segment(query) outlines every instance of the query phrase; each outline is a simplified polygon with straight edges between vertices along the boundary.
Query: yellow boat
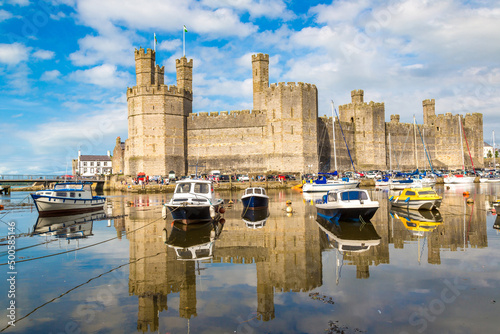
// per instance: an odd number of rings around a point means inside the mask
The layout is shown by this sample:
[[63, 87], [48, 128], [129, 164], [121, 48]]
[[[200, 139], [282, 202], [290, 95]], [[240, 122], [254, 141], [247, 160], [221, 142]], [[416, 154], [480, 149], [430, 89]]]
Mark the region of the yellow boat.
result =
[[442, 197], [438, 196], [434, 189], [430, 187], [426, 187], [424, 188], [409, 188], [402, 190], [398, 196], [391, 196], [389, 199], [391, 206], [417, 210], [431, 210], [439, 208], [441, 204]]

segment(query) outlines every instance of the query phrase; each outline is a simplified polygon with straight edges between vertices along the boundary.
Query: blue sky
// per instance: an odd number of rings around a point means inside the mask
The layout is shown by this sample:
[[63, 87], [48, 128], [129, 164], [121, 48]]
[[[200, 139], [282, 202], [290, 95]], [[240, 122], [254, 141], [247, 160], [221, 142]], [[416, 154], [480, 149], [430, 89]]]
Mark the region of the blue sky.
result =
[[414, 113], [418, 122], [422, 122], [422, 100], [435, 98], [437, 114], [483, 112], [485, 141], [491, 142], [493, 129], [500, 135], [500, 35], [500, 1], [441, 1], [407, 0], [369, 1], [209, 0], [160, 0], [140, 1], [118, 0], [54, 0], [50, 1], [0, 0], [0, 174], [44, 174], [65, 173], [79, 149], [85, 154], [105, 154], [114, 147], [116, 136], [127, 137], [125, 88], [135, 86], [134, 47], [152, 47], [154, 32], [158, 37], [157, 63], [165, 66], [165, 84], [175, 84], [175, 59], [182, 55], [182, 26], [187, 25], [186, 56], [194, 60], [194, 112], [252, 109], [251, 55], [260, 52], [270, 54], [270, 82], [308, 82], [318, 86], [319, 113], [330, 115], [329, 102], [332, 98], [337, 105], [349, 103], [351, 90], [364, 89], [366, 101], [385, 102], [386, 120], [393, 114], [401, 114], [401, 122], [411, 122]]

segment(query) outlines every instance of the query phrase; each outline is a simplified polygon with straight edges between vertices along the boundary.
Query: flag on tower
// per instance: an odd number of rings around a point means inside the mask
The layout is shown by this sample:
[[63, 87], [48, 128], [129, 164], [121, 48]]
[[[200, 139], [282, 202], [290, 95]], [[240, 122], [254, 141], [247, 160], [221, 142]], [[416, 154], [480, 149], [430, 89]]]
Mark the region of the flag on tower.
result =
[[157, 40], [156, 35], [154, 32], [154, 51], [156, 51]]
[[188, 31], [185, 25], [183, 25], [184, 32], [188, 32]]

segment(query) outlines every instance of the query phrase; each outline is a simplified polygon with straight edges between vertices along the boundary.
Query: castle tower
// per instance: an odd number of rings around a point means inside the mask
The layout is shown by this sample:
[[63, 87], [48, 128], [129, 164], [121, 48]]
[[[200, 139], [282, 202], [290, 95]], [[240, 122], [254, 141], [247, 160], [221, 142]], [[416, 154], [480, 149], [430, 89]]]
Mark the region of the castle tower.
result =
[[351, 93], [352, 102], [348, 104], [339, 106], [340, 117], [340, 121], [350, 123], [354, 126], [354, 147], [348, 147], [354, 156], [355, 166], [361, 170], [372, 169], [387, 168], [385, 120], [385, 108], [384, 103], [364, 102], [364, 94], [363, 90], [353, 90]]
[[260, 53], [252, 56], [252, 62], [253, 84], [253, 101], [254, 109], [259, 110], [263, 110], [263, 98], [264, 90], [269, 87], [269, 55]]
[[423, 100], [422, 105], [423, 103], [423, 110], [424, 124], [429, 125], [434, 125], [435, 117], [436, 119], [435, 110], [435, 100], [433, 99], [425, 99], [427, 100]]
[[149, 175], [168, 175], [170, 169], [183, 176], [186, 172], [187, 158], [187, 117], [192, 111], [192, 59], [188, 62], [185, 57], [176, 61], [179, 87], [173, 86], [168, 87], [164, 82], [164, 67], [154, 66], [155, 58], [155, 52], [149, 49], [145, 52], [142, 48], [135, 51], [137, 86], [127, 89], [128, 115], [128, 138], [125, 143], [124, 162], [124, 175], [136, 176], [138, 172], [143, 172]]
[[143, 48], [138, 49], [140, 50], [135, 50], [136, 77], [136, 86], [145, 86], [154, 84], [155, 80], [155, 51], [148, 48], [146, 53]]
[[351, 95], [353, 105], [354, 104], [360, 104], [364, 103], [364, 91], [362, 90], [353, 90], [352, 92], [351, 90]]
[[187, 59], [184, 55], [182, 58], [176, 60], [177, 82], [177, 86], [179, 89], [183, 89], [187, 91], [192, 92], [192, 78], [193, 60], [187, 61]]

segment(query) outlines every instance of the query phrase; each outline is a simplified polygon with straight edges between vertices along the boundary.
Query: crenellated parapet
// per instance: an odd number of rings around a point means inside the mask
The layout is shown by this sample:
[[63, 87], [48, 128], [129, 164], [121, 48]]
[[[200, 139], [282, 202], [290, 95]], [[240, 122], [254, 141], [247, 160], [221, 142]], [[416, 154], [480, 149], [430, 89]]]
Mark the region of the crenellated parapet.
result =
[[136, 86], [127, 88], [127, 98], [145, 95], [160, 95], [176, 97], [180, 97], [192, 100], [192, 92], [184, 89], [181, 89], [174, 85], [166, 86], [168, 85], [160, 85], [158, 86]]
[[310, 92], [312, 91], [317, 92], [317, 87], [313, 84], [306, 83], [300, 82], [286, 82], [288, 83], [282, 82], [278, 82], [280, 83], [273, 83], [266, 89], [269, 91], [273, 92], [277, 90], [286, 90], [292, 92], [300, 92], [298, 93], [306, 92]]
[[240, 128], [263, 127], [266, 119], [266, 112], [258, 110], [234, 110], [232, 111], [210, 112], [190, 113], [188, 119], [188, 130], [219, 128]]

